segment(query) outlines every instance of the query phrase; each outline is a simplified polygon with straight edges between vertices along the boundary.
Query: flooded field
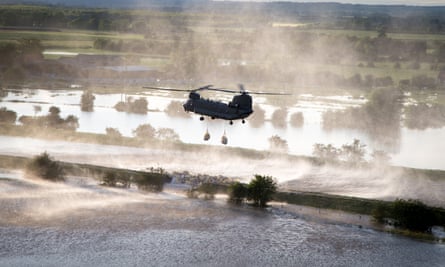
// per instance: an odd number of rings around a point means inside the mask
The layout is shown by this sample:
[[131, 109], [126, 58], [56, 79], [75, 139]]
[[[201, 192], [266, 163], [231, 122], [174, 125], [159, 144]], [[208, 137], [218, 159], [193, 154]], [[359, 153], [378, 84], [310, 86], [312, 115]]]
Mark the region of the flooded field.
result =
[[[125, 136], [133, 136], [133, 132], [139, 125], [148, 123], [157, 129], [162, 128], [170, 128], [179, 134], [180, 140], [186, 143], [220, 145], [220, 138], [225, 131], [229, 139], [228, 146], [265, 150], [269, 149], [268, 137], [277, 135], [286, 140], [289, 146], [289, 153], [297, 155], [311, 155], [314, 143], [331, 144], [339, 148], [344, 144], [351, 143], [353, 139], [359, 139], [361, 143], [366, 144], [369, 153], [376, 149], [384, 150], [388, 152], [392, 158], [392, 164], [397, 165], [418, 168], [439, 169], [445, 169], [441, 155], [445, 154], [445, 143], [441, 142], [442, 138], [445, 134], [445, 128], [420, 130], [401, 129], [400, 139], [396, 143], [396, 147], [389, 147], [374, 140], [366, 133], [357, 130], [339, 129], [324, 131], [321, 125], [321, 117], [323, 112], [329, 110], [338, 110], [361, 105], [367, 100], [355, 99], [350, 96], [325, 96], [299, 95], [297, 103], [288, 109], [288, 117], [294, 112], [302, 112], [305, 120], [304, 126], [300, 128], [295, 128], [288, 124], [286, 128], [275, 128], [269, 120], [257, 129], [249, 125], [249, 119], [245, 125], [238, 122], [231, 126], [227, 122], [219, 120], [200, 122], [197, 115], [189, 118], [170, 117], [163, 112], [171, 101], [183, 101], [187, 96], [173, 98], [166, 94], [155, 94], [148, 92], [141, 95], [126, 95], [135, 98], [146, 97], [149, 102], [148, 106], [150, 110], [147, 115], [131, 114], [117, 111], [113, 108], [115, 104], [126, 97], [122, 94], [112, 94], [96, 95], [94, 112], [81, 112], [79, 105], [82, 91], [75, 90], [71, 91], [29, 90], [10, 92], [0, 103], [0, 107], [5, 107], [17, 112], [18, 116], [25, 115], [36, 115], [34, 106], [41, 106], [42, 110], [38, 115], [46, 115], [50, 106], [56, 106], [60, 108], [62, 118], [72, 114], [79, 118], [79, 126], [78, 131], [83, 132], [105, 133], [107, 127], [117, 128]], [[264, 98], [256, 97], [254, 101], [266, 111], [266, 119], [270, 119], [271, 115], [278, 107], [272, 105]], [[212, 138], [208, 142], [203, 141], [203, 136], [208, 128]], [[222, 95], [216, 99], [225, 99]]]
[[112, 189], [97, 186], [95, 181], [79, 177], [71, 177], [66, 184], [52, 184], [25, 179], [20, 172], [6, 173], [2, 172], [0, 176], [9, 178], [0, 180], [0, 234], [2, 238], [0, 245], [0, 266], [120, 266], [124, 265], [139, 266], [306, 266], [441, 266], [445, 260], [445, 245], [419, 242], [364, 228], [340, 224], [333, 224], [310, 219], [297, 213], [289, 213], [276, 208], [264, 210], [229, 205], [221, 198], [211, 201], [188, 199], [169, 186], [165, 192], [157, 194], [139, 192], [134, 190]]

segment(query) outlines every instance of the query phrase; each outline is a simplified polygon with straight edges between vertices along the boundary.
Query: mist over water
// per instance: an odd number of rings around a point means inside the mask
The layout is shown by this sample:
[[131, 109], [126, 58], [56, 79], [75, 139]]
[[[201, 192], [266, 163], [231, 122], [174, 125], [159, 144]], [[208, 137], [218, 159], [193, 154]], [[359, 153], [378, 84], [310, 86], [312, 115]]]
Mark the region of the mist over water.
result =
[[350, 226], [324, 223], [273, 208], [265, 211], [247, 207], [231, 206], [222, 199], [207, 201], [189, 199], [167, 187], [164, 193], [143, 193], [133, 190], [107, 188], [98, 186], [96, 181], [80, 177], [69, 177], [67, 183], [55, 184], [28, 179], [20, 172], [0, 172], [1, 177], [8, 176], [9, 180], [0, 179], [0, 234], [2, 238], [0, 245], [0, 266], [47, 265], [75, 266], [84, 265], [107, 266], [138, 265], [170, 266], [174, 265], [189, 266], [293, 266], [297, 265], [326, 266], [374, 266], [378, 265], [411, 266], [439, 266], [445, 259], [445, 247], [406, 239], [367, 229]]
[[194, 174], [220, 175], [246, 182], [253, 178], [255, 174], [268, 175], [276, 178], [283, 189], [291, 190], [328, 193], [351, 196], [391, 200], [398, 198], [411, 199], [418, 199], [430, 205], [445, 207], [445, 200], [442, 195], [445, 190], [445, 180], [438, 178], [420, 177], [415, 173], [396, 168], [385, 168], [380, 166], [363, 170], [351, 170], [347, 168], [328, 166], [315, 166], [303, 159], [292, 161], [280, 156], [272, 156], [260, 159], [247, 158], [219, 149], [214, 152], [211, 147], [197, 151], [183, 151], [171, 149], [148, 149], [68, 142], [39, 140], [30, 138], [8, 137], [0, 136], [0, 154], [27, 156], [38, 155], [43, 151], [47, 152], [58, 160], [129, 169], [142, 170], [153, 167], [160, 167], [169, 172], [182, 172], [187, 171]]

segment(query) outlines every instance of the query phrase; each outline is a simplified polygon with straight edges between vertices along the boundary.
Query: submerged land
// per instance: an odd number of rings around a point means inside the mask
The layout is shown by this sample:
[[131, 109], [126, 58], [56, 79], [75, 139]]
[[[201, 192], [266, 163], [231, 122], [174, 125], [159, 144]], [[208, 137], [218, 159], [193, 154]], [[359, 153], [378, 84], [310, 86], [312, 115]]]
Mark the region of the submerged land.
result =
[[[143, 85], [195, 88], [211, 82], [232, 88], [239, 83], [258, 91], [324, 95], [346, 93], [365, 102], [362, 107], [324, 115], [323, 125], [326, 129], [347, 128], [364, 131], [389, 147], [397, 147], [401, 127], [420, 130], [443, 127], [445, 123], [445, 8], [441, 7], [370, 6], [331, 4], [194, 2], [190, 5], [179, 5], [175, 0], [144, 9], [113, 9], [43, 5], [2, 5], [0, 12], [0, 100], [7, 90], [20, 89], [83, 90], [92, 94], [123, 93], [140, 93]], [[383, 219], [390, 216], [386, 213], [398, 198], [420, 200], [437, 214], [437, 227], [445, 227], [443, 194], [445, 174], [443, 170], [424, 170], [390, 166], [383, 150], [378, 164], [364, 161], [359, 146], [346, 161], [336, 147], [319, 145], [314, 157], [290, 156], [283, 147], [285, 140], [278, 139], [277, 148], [268, 151], [186, 144], [177, 140], [160, 140], [152, 136], [126, 137], [115, 131], [99, 134], [76, 132], [76, 117], [62, 119], [56, 109], [53, 116], [36, 116], [40, 111], [35, 107], [35, 114], [21, 119], [7, 110], [2, 110], [0, 121], [0, 135], [33, 146], [34, 139], [43, 141], [43, 150], [7, 148], [0, 157], [0, 168], [11, 171], [13, 177], [0, 177], [2, 200], [0, 226], [50, 227], [100, 229], [104, 224], [108, 230], [122, 229], [129, 225], [135, 229], [190, 230], [213, 229], [220, 219], [225, 227], [237, 215], [267, 216], [271, 213], [287, 212], [292, 216], [375, 229], [397, 230], [373, 223], [376, 212]], [[279, 189], [268, 211], [259, 211], [247, 205], [230, 207], [218, 212], [222, 201], [194, 202], [192, 216], [187, 216], [189, 202], [180, 204], [188, 188], [198, 189], [203, 183], [212, 183], [223, 194], [232, 181], [246, 182], [258, 172], [279, 179]], [[32, 157], [45, 150], [55, 156], [70, 176], [66, 184], [49, 184], [27, 179], [20, 171]], [[158, 189], [160, 184], [175, 187], [167, 189], [183, 194], [178, 199], [161, 193], [135, 192], [135, 188], [114, 188], [98, 186], [107, 173], [113, 173], [122, 178], [125, 184], [136, 177], [156, 177]], [[298, 100], [269, 97], [266, 102], [286, 110]], [[409, 235], [439, 242], [445, 241], [443, 236], [405, 232]], [[286, 118], [286, 114], [277, 115], [276, 121]], [[98, 222], [91, 219], [100, 211]], [[117, 224], [108, 223], [118, 217]]]

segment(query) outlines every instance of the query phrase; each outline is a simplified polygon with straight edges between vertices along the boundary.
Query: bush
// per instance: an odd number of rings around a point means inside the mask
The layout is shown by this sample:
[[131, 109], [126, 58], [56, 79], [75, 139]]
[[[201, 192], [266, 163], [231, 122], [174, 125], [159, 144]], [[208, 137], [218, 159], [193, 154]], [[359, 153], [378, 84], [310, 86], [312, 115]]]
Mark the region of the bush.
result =
[[44, 152], [38, 156], [34, 157], [30, 163], [26, 167], [26, 172], [36, 177], [52, 181], [63, 181], [65, 180], [62, 167], [60, 165], [57, 161], [52, 160], [48, 153]]
[[106, 186], [114, 187], [118, 186], [122, 187], [129, 188], [131, 184], [130, 179], [130, 177], [125, 177], [125, 176], [114, 171], [107, 171], [104, 175], [102, 179], [102, 184]]
[[138, 188], [138, 189], [146, 191], [157, 192], [161, 192], [163, 189], [164, 184], [166, 181], [166, 176], [160, 173], [149, 173], [151, 174], [146, 174], [135, 177], [135, 182]]
[[248, 189], [246, 184], [243, 184], [239, 182], [234, 182], [229, 188], [229, 201], [236, 203], [242, 203], [247, 196], [248, 194]]
[[423, 203], [417, 200], [409, 200], [397, 199], [393, 205], [393, 214], [392, 218], [396, 220], [397, 226], [411, 230], [425, 232], [430, 232], [432, 227], [436, 221], [435, 215], [434, 211]]

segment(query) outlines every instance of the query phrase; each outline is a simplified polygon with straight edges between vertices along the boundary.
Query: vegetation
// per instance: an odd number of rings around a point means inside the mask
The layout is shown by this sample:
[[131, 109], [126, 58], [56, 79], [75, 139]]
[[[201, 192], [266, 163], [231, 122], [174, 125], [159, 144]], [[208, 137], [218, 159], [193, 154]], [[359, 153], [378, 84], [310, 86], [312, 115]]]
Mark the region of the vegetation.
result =
[[431, 232], [431, 228], [434, 226], [445, 226], [445, 213], [443, 209], [436, 208], [428, 206], [418, 200], [411, 200], [398, 199], [393, 202], [378, 205], [372, 209], [372, 215], [376, 221], [385, 224], [390, 224], [398, 228], [405, 229], [417, 232]]
[[92, 92], [88, 90], [84, 92], [81, 97], [81, 103], [80, 101], [81, 109], [82, 111], [91, 112], [94, 110], [94, 103], [95, 97], [92, 93]]
[[159, 192], [163, 190], [163, 187], [166, 180], [166, 175], [162, 173], [151, 172], [153, 173], [148, 173], [134, 177], [133, 179], [139, 189], [145, 191]]
[[248, 189], [247, 185], [244, 184], [239, 182], [236, 182], [231, 185], [230, 186], [228, 190], [229, 194], [229, 201], [239, 204], [243, 202], [247, 198], [248, 194]]
[[107, 127], [106, 130], [106, 136], [110, 138], [112, 140], [118, 140], [122, 138], [122, 135], [117, 128], [115, 128]]
[[249, 123], [252, 127], [256, 128], [260, 127], [264, 124], [265, 120], [265, 110], [261, 108], [258, 104], [254, 104], [253, 107], [254, 112], [253, 113], [249, 118]]
[[248, 190], [247, 199], [252, 200], [254, 205], [260, 207], [265, 207], [267, 203], [271, 200], [273, 195], [277, 190], [277, 183], [272, 177], [268, 176], [255, 175], [255, 178], [251, 180], [251, 181], [248, 185]]
[[60, 117], [60, 109], [54, 106], [50, 106], [48, 115], [44, 116], [33, 116], [35, 117], [27, 116], [22, 116], [19, 118], [19, 122], [28, 127], [35, 127], [47, 129], [61, 129], [71, 131], [75, 131], [79, 127], [78, 118], [72, 115], [68, 116], [64, 119]]
[[134, 131], [133, 129], [133, 134], [136, 138], [145, 140], [149, 140], [154, 138], [156, 133], [156, 131], [154, 127], [149, 124], [141, 124], [143, 125], [139, 125]]
[[351, 108], [341, 111], [328, 111], [323, 114], [323, 126], [326, 130], [337, 128], [349, 128], [362, 130], [369, 133], [373, 137], [379, 140], [383, 143], [391, 144], [398, 140], [400, 133], [401, 109], [401, 100], [402, 96], [401, 91], [391, 88], [380, 88], [373, 91], [368, 102], [361, 107]]
[[304, 117], [302, 112], [295, 112], [297, 113], [293, 113], [290, 118], [290, 122], [291, 126], [297, 128], [301, 128], [304, 124]]
[[439, 104], [433, 104], [419, 103], [416, 105], [412, 105], [405, 107], [405, 127], [412, 129], [418, 129], [423, 130], [429, 128], [440, 128], [445, 126], [445, 105]]
[[288, 153], [288, 145], [287, 141], [283, 139], [279, 136], [277, 135], [273, 135], [268, 139], [269, 143], [269, 149], [274, 152]]
[[62, 166], [56, 161], [51, 158], [47, 152], [45, 152], [33, 158], [33, 160], [26, 165], [26, 170], [27, 174], [40, 178], [47, 180], [54, 181], [63, 181], [65, 180]]
[[[353, 164], [359, 164], [365, 162], [365, 158], [366, 151], [365, 149], [366, 145], [360, 143], [360, 140], [354, 139], [351, 144], [344, 144], [341, 148], [337, 148], [330, 144], [326, 145], [322, 144], [314, 144], [313, 155], [318, 158], [324, 161], [329, 162], [342, 161], [347, 162]], [[385, 152], [378, 152], [374, 155], [377, 157]]]
[[274, 178], [267, 176], [255, 175], [254, 179], [251, 180], [249, 184], [243, 184], [239, 182], [235, 182], [229, 186], [228, 190], [229, 198], [230, 202], [238, 203], [243, 203], [246, 199], [252, 202], [253, 205], [259, 207], [266, 207], [268, 201], [272, 200], [273, 196], [277, 191], [277, 184]]
[[281, 108], [276, 110], [272, 113], [271, 121], [272, 125], [277, 128], [286, 128], [287, 124], [287, 120], [286, 122], [287, 116], [287, 111], [285, 108]]
[[156, 129], [155, 138], [156, 138], [161, 141], [178, 142], [180, 141], [179, 135], [172, 129], [168, 128], [161, 128], [157, 130]]
[[181, 102], [179, 101], [171, 101], [167, 107], [165, 111], [167, 114], [168, 115], [172, 117], [190, 117], [190, 114], [184, 111], [184, 109]]
[[116, 172], [112, 171], [107, 171], [104, 175], [102, 179], [102, 184], [106, 186], [115, 187], [119, 186], [120, 187], [129, 188], [131, 184], [131, 183], [130, 179], [121, 173]]
[[115, 109], [120, 112], [124, 112], [140, 114], [146, 114], [148, 111], [148, 102], [145, 98], [141, 98], [134, 100], [130, 97], [128, 97], [126, 101], [127, 102], [119, 102], [115, 105]]
[[0, 123], [7, 123], [12, 124], [16, 122], [17, 117], [17, 113], [14, 111], [8, 110], [7, 108], [3, 107], [1, 108], [0, 109]]

